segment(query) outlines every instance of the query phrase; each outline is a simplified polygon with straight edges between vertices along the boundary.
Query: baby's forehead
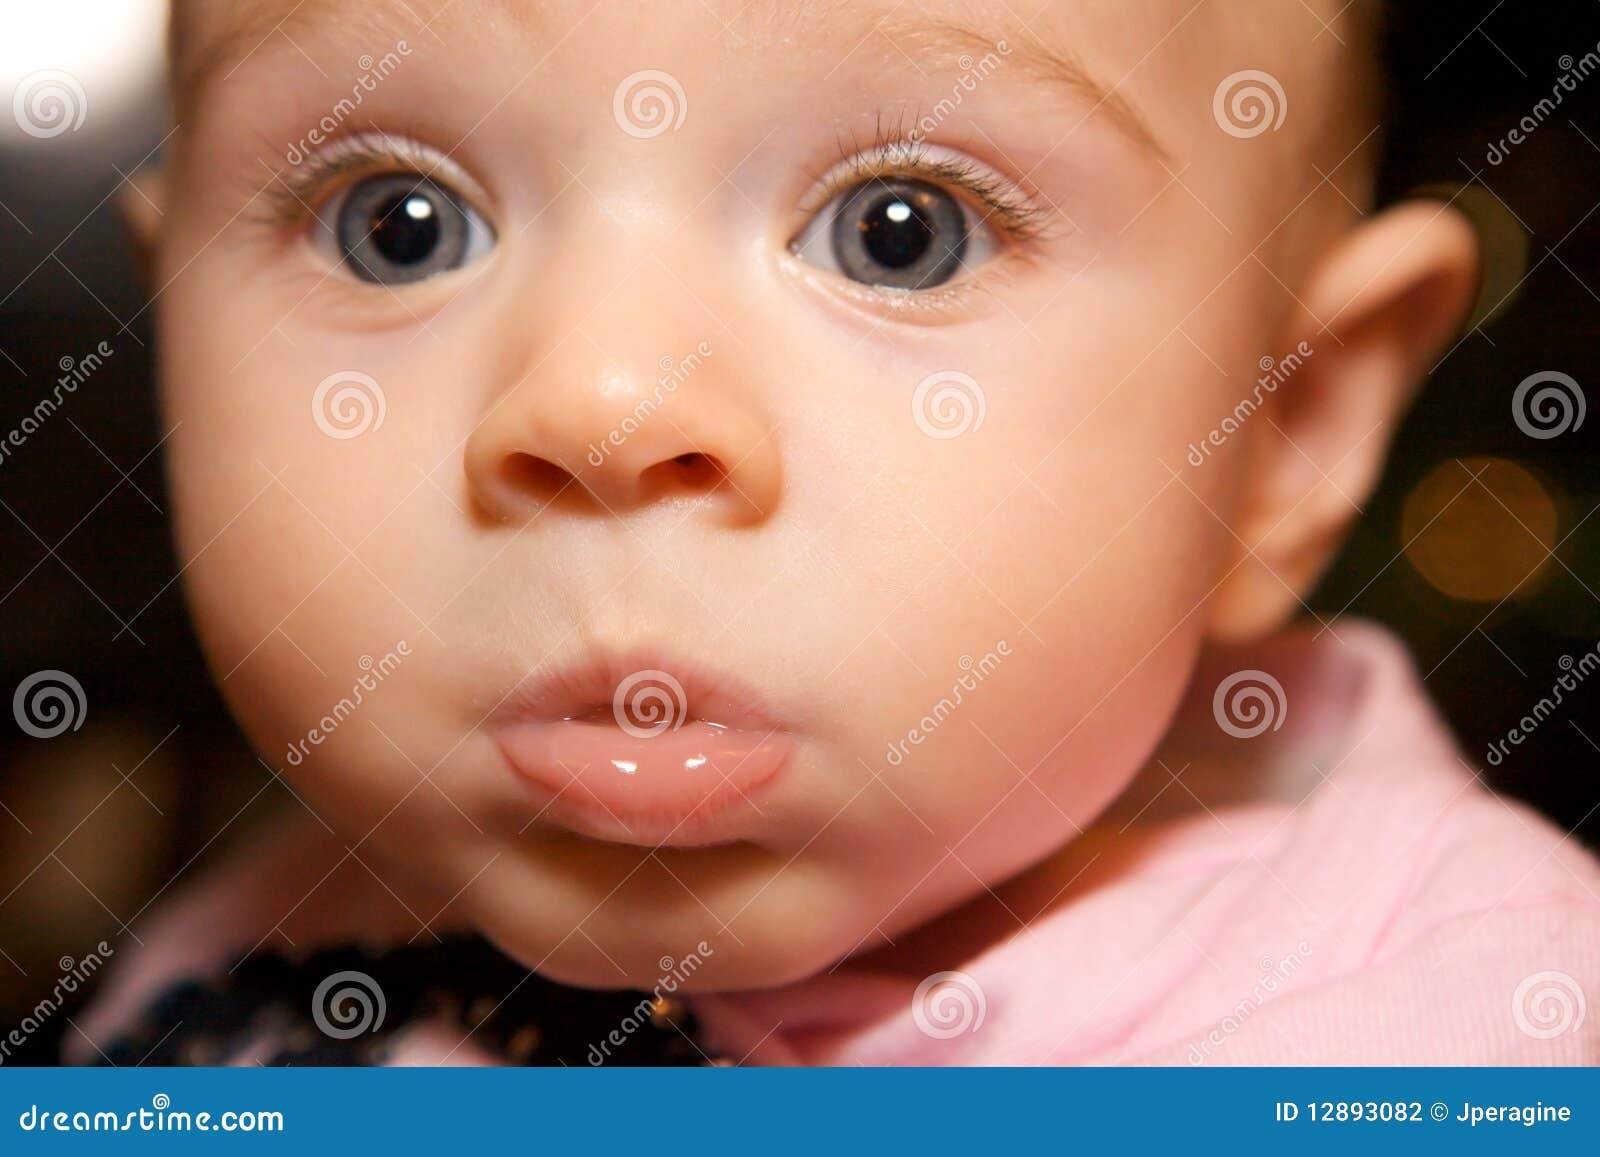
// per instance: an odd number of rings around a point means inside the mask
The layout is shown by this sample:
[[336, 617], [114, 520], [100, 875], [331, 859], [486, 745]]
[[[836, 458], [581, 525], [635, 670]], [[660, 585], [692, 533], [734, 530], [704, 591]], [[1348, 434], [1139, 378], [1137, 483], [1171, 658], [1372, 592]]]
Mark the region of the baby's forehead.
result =
[[[1094, 76], [1114, 100], [1124, 89], [1178, 92], [1190, 78], [1170, 62], [1251, 59], [1253, 68], [1306, 66], [1315, 63], [1319, 39], [1329, 48], [1362, 31], [1375, 0], [1311, 0], [1263, 5], [1255, 0], [1052, 0], [1034, 8], [1007, 0], [654, 0], [646, 9], [623, 4], [631, 17], [605, 36], [608, 52], [624, 52], [631, 34], [642, 49], [664, 28], [705, 27], [700, 43], [709, 51], [831, 53], [830, 65], [889, 41], [901, 42], [914, 65], [918, 43], [966, 38], [975, 46], [1001, 44], [1032, 56], [1052, 56]], [[484, 51], [519, 53], [532, 62], [570, 41], [577, 48], [598, 6], [585, 0], [194, 0], [174, 0], [173, 47], [174, 78], [182, 87], [229, 74], [241, 61], [276, 42], [292, 46], [330, 34], [391, 40], [409, 35], [414, 44], [476, 36]]]

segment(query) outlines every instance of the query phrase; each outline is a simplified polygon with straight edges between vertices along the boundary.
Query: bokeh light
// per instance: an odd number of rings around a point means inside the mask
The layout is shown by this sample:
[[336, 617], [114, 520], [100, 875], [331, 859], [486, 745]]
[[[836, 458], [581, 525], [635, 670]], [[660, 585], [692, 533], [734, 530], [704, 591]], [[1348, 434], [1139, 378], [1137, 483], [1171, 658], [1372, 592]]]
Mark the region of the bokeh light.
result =
[[1430, 470], [1405, 498], [1401, 526], [1406, 558], [1433, 587], [1452, 598], [1477, 602], [1496, 602], [1514, 595], [1525, 598], [1539, 587], [1559, 536], [1558, 504], [1543, 484], [1527, 469], [1508, 458], [1480, 457], [1446, 460]]

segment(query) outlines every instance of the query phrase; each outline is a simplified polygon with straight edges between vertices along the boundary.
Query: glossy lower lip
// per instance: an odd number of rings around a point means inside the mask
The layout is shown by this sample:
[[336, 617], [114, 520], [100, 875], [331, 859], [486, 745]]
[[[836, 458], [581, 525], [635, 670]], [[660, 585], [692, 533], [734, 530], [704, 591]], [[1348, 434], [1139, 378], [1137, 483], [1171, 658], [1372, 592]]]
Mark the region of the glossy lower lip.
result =
[[500, 730], [499, 744], [513, 770], [533, 789], [542, 806], [540, 819], [597, 839], [643, 846], [701, 846], [734, 840], [762, 817], [754, 793], [781, 771], [793, 748], [792, 738], [779, 732], [758, 732], [720, 727], [696, 720], [649, 738], [631, 735], [615, 725], [563, 720], [515, 723]]
[[694, 847], [735, 841], [758, 829], [763, 817], [757, 796], [786, 766], [794, 749], [793, 735], [768, 717], [752, 696], [724, 679], [708, 678], [682, 664], [602, 657], [561, 671], [520, 695], [493, 727], [494, 738], [515, 775], [532, 794], [540, 809], [537, 819], [595, 839], [644, 847]]

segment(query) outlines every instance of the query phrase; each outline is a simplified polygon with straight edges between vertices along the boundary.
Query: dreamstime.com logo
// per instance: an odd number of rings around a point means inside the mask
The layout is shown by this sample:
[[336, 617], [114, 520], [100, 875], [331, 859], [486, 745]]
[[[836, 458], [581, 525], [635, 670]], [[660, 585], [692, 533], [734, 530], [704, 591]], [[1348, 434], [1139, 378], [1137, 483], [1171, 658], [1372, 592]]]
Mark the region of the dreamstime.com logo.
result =
[[1544, 722], [1553, 717], [1566, 700], [1567, 694], [1576, 692], [1581, 684], [1600, 668], [1600, 643], [1575, 660], [1569, 655], [1562, 656], [1557, 664], [1561, 671], [1549, 693], [1538, 700], [1501, 739], [1491, 741], [1487, 751], [1486, 759], [1490, 766], [1499, 767], [1510, 753], [1510, 748], [1522, 746]]
[[1188, 1059], [1192, 1066], [1202, 1065], [1217, 1053], [1267, 1001], [1284, 990], [1294, 976], [1301, 972], [1312, 952], [1312, 945], [1301, 939], [1290, 953], [1280, 958], [1265, 955], [1259, 962], [1259, 975], [1250, 993], [1239, 1000], [1223, 1019], [1212, 1026], [1205, 1035], [1190, 1043]]
[[1586, 417], [1586, 397], [1580, 384], [1571, 376], [1557, 371], [1544, 371], [1530, 376], [1522, 381], [1513, 394], [1512, 411], [1515, 423], [1526, 436], [1539, 440], [1550, 440], [1581, 428]]
[[25, 1013], [19, 1024], [0, 1039], [0, 1065], [10, 1059], [12, 1050], [21, 1048], [27, 1040], [68, 1004], [81, 988], [87, 988], [108, 958], [114, 955], [114, 948], [108, 941], [100, 940], [95, 948], [77, 960], [66, 954], [58, 960], [60, 974], [52, 990]]
[[1199, 442], [1189, 444], [1187, 460], [1192, 467], [1199, 468], [1206, 463], [1214, 448], [1221, 448], [1264, 406], [1268, 396], [1272, 395], [1316, 354], [1308, 342], [1302, 340], [1292, 352], [1279, 360], [1267, 354], [1257, 363], [1261, 372], [1250, 395], [1241, 399], [1227, 416]]
[[1600, 44], [1595, 49], [1588, 51], [1582, 58], [1575, 58], [1570, 54], [1564, 55], [1557, 61], [1562, 73], [1551, 88], [1550, 96], [1540, 99], [1500, 141], [1490, 143], [1486, 157], [1489, 164], [1497, 167], [1506, 160], [1514, 149], [1527, 141], [1564, 104], [1566, 96], [1575, 93], [1583, 82], [1600, 70]]
[[661, 70], [649, 69], [631, 73], [618, 84], [613, 96], [613, 116], [618, 126], [630, 136], [639, 139], [649, 139], [680, 128], [686, 119], [688, 102], [684, 88], [674, 76]]
[[105, 1110], [63, 1110], [32, 1104], [18, 1116], [18, 1127], [25, 1133], [112, 1133], [265, 1132], [285, 1132], [284, 1112], [273, 1110], [226, 1110], [219, 1113], [173, 1109], [171, 1096], [158, 1092], [151, 1099], [149, 1107], [120, 1112]]
[[961, 54], [956, 61], [961, 73], [947, 96], [942, 98], [927, 112], [920, 115], [915, 125], [907, 135], [907, 140], [912, 144], [918, 144], [933, 133], [960, 108], [966, 94], [975, 92], [981, 83], [996, 71], [1012, 51], [1007, 40], [1002, 38], [995, 42], [995, 50], [976, 60], [971, 54]]
[[930, 438], [948, 440], [980, 430], [986, 417], [987, 407], [985, 392], [969, 374], [953, 370], [943, 370], [929, 375], [919, 382], [913, 393], [911, 404], [913, 418], [919, 430]]
[[292, 766], [299, 766], [310, 753], [310, 749], [327, 741], [337, 729], [359, 709], [369, 694], [376, 692], [379, 686], [394, 673], [404, 659], [412, 654], [408, 641], [400, 639], [392, 649], [376, 660], [370, 655], [362, 655], [356, 663], [361, 672], [352, 685], [349, 694], [340, 698], [318, 722], [307, 731], [304, 737], [291, 742], [286, 751], [285, 760]]
[[671, 997], [715, 952], [708, 942], [701, 940], [694, 949], [679, 959], [664, 954], [658, 961], [660, 972], [657, 982], [605, 1037], [589, 1046], [586, 1059], [592, 1067], [598, 1067], [610, 1060], [614, 1051], [623, 1047], [631, 1036], [648, 1024], [669, 1028], [674, 1022], [675, 1003]]
[[975, 661], [970, 655], [962, 655], [957, 664], [961, 672], [952, 686], [949, 694], [940, 698], [902, 737], [888, 746], [885, 761], [891, 766], [898, 766], [911, 756], [910, 748], [921, 746], [966, 702], [966, 696], [977, 691], [980, 685], [996, 671], [1002, 662], [1013, 654], [1008, 640], [1002, 639]]
[[405, 39], [399, 39], [393, 49], [376, 60], [370, 53], [361, 55], [356, 62], [360, 71], [350, 89], [350, 95], [340, 98], [299, 142], [290, 143], [285, 151], [285, 160], [291, 165], [299, 166], [312, 153], [332, 137], [346, 120], [353, 116], [364, 101], [366, 95], [375, 92], [379, 84], [398, 69], [403, 59], [410, 56], [413, 51]]
[[618, 685], [613, 698], [613, 715], [618, 725], [624, 732], [637, 738], [651, 738], [683, 727], [687, 713], [686, 693], [680, 682], [667, 671], [649, 669], [630, 674]]
[[345, 1040], [381, 1030], [386, 1014], [386, 1001], [382, 988], [372, 976], [359, 971], [347, 970], [332, 974], [319, 983], [312, 997], [312, 1018], [319, 1030], [331, 1038]]
[[986, 997], [979, 983], [969, 974], [958, 971], [942, 971], [929, 976], [918, 985], [912, 999], [912, 1018], [919, 1031], [934, 1039], [944, 1040], [978, 1032], [982, 1025], [987, 1011]]
[[386, 416], [386, 396], [375, 379], [361, 371], [345, 370], [329, 375], [320, 382], [313, 394], [311, 404], [312, 417], [319, 430], [330, 438], [348, 440], [380, 429]]
[[691, 353], [679, 360], [664, 354], [657, 363], [660, 371], [652, 396], [640, 399], [629, 413], [598, 442], [590, 442], [585, 458], [591, 466], [597, 468], [603, 466], [611, 452], [621, 447], [651, 419], [666, 399], [674, 393], [692, 375], [700, 369], [712, 354], [712, 348], [709, 342], [702, 340]]
[[1518, 984], [1511, 998], [1511, 1013], [1517, 1028], [1532, 1039], [1549, 1040], [1580, 1030], [1586, 1015], [1586, 995], [1580, 983], [1569, 974], [1558, 971], [1543, 971], [1526, 977]]
[[33, 72], [23, 77], [14, 90], [12, 106], [15, 121], [25, 134], [40, 139], [53, 138], [69, 132], [75, 133], [84, 125], [88, 111], [88, 96], [82, 84], [73, 74], [62, 70], [48, 69]]
[[1248, 139], [1279, 130], [1285, 122], [1288, 111], [1287, 95], [1278, 79], [1268, 72], [1253, 69], [1236, 72], [1224, 78], [1215, 91], [1213, 103], [1213, 114], [1218, 126], [1229, 135], [1241, 139]]
[[78, 358], [63, 354], [56, 365], [61, 372], [50, 393], [40, 397], [33, 407], [0, 441], [0, 464], [4, 463], [9, 456], [26, 444], [81, 386], [95, 374], [115, 352], [114, 347], [107, 341], [102, 340], [91, 350]]
[[1220, 728], [1235, 738], [1250, 739], [1281, 728], [1287, 715], [1287, 702], [1284, 690], [1278, 680], [1265, 671], [1249, 669], [1231, 674], [1217, 686], [1213, 699], [1213, 714]]
[[87, 703], [83, 687], [75, 677], [65, 671], [46, 669], [28, 676], [17, 687], [13, 697], [13, 713], [18, 726], [31, 737], [42, 739], [54, 738], [69, 730], [78, 731], [86, 718]]

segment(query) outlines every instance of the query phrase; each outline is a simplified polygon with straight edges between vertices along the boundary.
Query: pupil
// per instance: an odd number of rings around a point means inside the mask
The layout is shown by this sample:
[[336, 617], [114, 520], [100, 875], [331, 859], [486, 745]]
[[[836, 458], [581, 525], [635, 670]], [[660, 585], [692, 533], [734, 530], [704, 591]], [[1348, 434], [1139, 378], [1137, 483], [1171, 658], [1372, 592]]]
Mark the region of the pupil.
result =
[[913, 204], [898, 194], [891, 193], [874, 203], [859, 222], [858, 227], [864, 247], [873, 260], [886, 268], [898, 269], [913, 265], [927, 252], [934, 239], [934, 230]]
[[427, 199], [414, 193], [404, 193], [381, 202], [376, 209], [370, 230], [374, 245], [387, 260], [396, 264], [413, 264], [426, 259], [438, 245], [440, 234], [439, 214]]

